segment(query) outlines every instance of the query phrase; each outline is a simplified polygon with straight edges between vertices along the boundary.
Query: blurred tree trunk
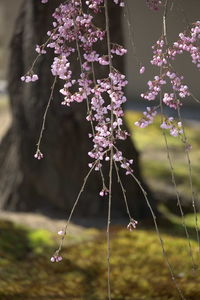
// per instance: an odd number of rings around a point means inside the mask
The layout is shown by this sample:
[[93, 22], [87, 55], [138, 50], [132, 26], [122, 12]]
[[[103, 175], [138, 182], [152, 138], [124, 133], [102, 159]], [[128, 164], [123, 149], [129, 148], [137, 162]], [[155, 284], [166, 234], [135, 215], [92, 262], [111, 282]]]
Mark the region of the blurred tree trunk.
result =
[[[69, 212], [74, 202], [88, 169], [89, 158], [87, 154], [91, 147], [88, 137], [90, 126], [85, 119], [86, 105], [75, 104], [70, 108], [60, 106], [62, 99], [57, 86], [52, 104], [48, 113], [46, 129], [41, 147], [45, 157], [41, 162], [33, 158], [45, 108], [47, 103], [53, 79], [50, 70], [50, 66], [53, 56], [51, 52], [47, 55], [40, 58], [36, 72], [41, 79], [35, 83], [25, 84], [20, 81], [20, 77], [28, 70], [35, 55], [34, 49], [36, 44], [42, 44], [46, 37], [46, 33], [50, 26], [52, 12], [59, 1], [49, 1], [47, 5], [42, 5], [39, 0], [25, 0], [17, 21], [11, 45], [11, 52], [9, 74], [9, 91], [13, 121], [10, 129], [3, 141], [1, 146], [0, 157], [1, 168], [0, 173], [1, 178], [0, 185], [0, 207], [9, 210], [41, 210], [46, 211], [57, 208]], [[76, 210], [76, 216], [86, 216], [105, 215], [107, 207], [107, 200], [98, 196], [101, 186], [101, 180], [99, 174], [94, 172], [91, 176]], [[146, 217], [149, 212], [143, 196], [138, 187], [129, 176], [120, 171], [121, 178], [126, 188], [129, 205], [134, 217]], [[110, 11], [111, 17], [111, 31], [112, 41], [122, 41], [122, 30], [120, 26], [120, 10], [117, 6], [112, 4]], [[121, 190], [115, 177], [113, 187], [113, 202], [112, 207], [113, 215], [124, 216], [126, 212]], [[122, 146], [126, 157], [134, 159], [135, 173], [141, 181], [138, 154], [131, 140], [129, 138]], [[123, 61], [121, 60], [117, 65], [123, 72]], [[155, 206], [154, 200], [151, 205]]]

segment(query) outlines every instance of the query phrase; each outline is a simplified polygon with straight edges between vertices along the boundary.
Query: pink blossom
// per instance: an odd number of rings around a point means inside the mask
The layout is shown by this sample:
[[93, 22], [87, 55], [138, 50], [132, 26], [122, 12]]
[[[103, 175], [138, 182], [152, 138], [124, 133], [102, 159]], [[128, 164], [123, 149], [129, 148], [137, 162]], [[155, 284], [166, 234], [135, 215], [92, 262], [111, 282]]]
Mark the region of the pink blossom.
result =
[[39, 160], [41, 160], [43, 157], [43, 155], [39, 149], [38, 149], [35, 154], [34, 157]]
[[108, 56], [101, 56], [103, 57], [99, 57], [98, 60], [99, 64], [104, 65], [109, 65], [110, 61], [109, 63], [109, 59]]
[[163, 102], [168, 106], [175, 109], [179, 108], [182, 104], [178, 98], [177, 100], [175, 93], [165, 93], [163, 98]]
[[58, 235], [62, 235], [60, 236], [64, 235], [65, 231], [64, 233], [64, 230], [60, 230], [59, 232], [58, 230]]
[[30, 82], [34, 82], [38, 80], [39, 79], [37, 74], [31, 74], [29, 75], [25, 75], [21, 77], [21, 80], [27, 83]]
[[46, 54], [46, 50], [42, 47], [38, 45], [36, 45], [35, 51], [39, 54]]
[[130, 231], [134, 231], [132, 230], [136, 229], [136, 224], [137, 226], [138, 222], [132, 218], [131, 217], [130, 222], [127, 226], [127, 229]]
[[62, 261], [62, 257], [58, 255], [55, 255], [51, 257], [50, 261], [54, 263], [55, 262], [61, 262]]
[[108, 195], [109, 191], [107, 188], [103, 188], [100, 192], [99, 195], [102, 197]]
[[146, 67], [142, 66], [139, 71], [141, 75], [142, 74], [145, 72], [145, 68]]
[[151, 10], [153, 10], [157, 11], [159, 8], [159, 7], [162, 3], [162, 1], [160, 0], [146, 0], [146, 2], [148, 6]]
[[113, 0], [115, 4], [117, 4], [122, 7], [124, 7], [124, 0]]
[[117, 44], [113, 44], [111, 49], [111, 53], [121, 56], [122, 56], [127, 53], [127, 49], [126, 49], [122, 46]]
[[143, 112], [144, 117], [139, 120], [140, 121], [135, 122], [135, 125], [141, 128], [144, 128], [153, 123], [154, 119], [157, 114], [156, 108], [152, 107], [154, 108], [146, 107], [147, 111]]
[[163, 129], [169, 129], [170, 135], [171, 135], [175, 137], [176, 137], [183, 134], [182, 123], [180, 122], [177, 123], [174, 119], [175, 118], [171, 117], [169, 118], [164, 121], [163, 122], [160, 127]]

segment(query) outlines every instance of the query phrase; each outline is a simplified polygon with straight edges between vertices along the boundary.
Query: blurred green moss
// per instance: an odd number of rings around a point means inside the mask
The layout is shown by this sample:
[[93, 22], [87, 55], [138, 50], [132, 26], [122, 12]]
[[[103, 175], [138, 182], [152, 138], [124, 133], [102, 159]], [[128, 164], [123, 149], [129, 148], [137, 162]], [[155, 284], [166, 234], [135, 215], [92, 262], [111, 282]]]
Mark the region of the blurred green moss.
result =
[[[143, 130], [133, 124], [142, 117], [142, 112], [126, 111], [125, 118], [135, 144], [141, 153], [141, 162], [143, 175], [153, 190], [156, 191], [159, 187], [168, 189], [169, 185], [173, 186], [171, 182], [171, 173], [167, 157], [167, 153], [165, 144], [161, 129], [160, 128], [160, 118], [159, 114], [155, 119], [155, 122]], [[174, 168], [174, 172], [179, 190], [185, 197], [191, 197], [189, 181], [189, 172], [186, 154], [182, 141], [178, 138], [173, 137], [165, 130], [167, 138], [173, 164]], [[189, 142], [192, 146], [192, 150], [190, 152], [190, 157], [192, 168], [192, 176], [194, 188], [197, 192], [200, 192], [200, 183], [199, 179], [200, 169], [200, 154], [199, 150], [200, 142], [199, 135], [200, 137], [200, 127], [192, 125], [186, 122], [185, 129]]]
[[[20, 300], [39, 299], [68, 299], [101, 300], [107, 299], [107, 276], [106, 253], [107, 249], [105, 232], [95, 230], [95, 236], [86, 230], [87, 234], [90, 239], [67, 246], [62, 250], [63, 260], [61, 263], [51, 263], [49, 259], [51, 254], [49, 250], [54, 246], [56, 250], [56, 242], [51, 234], [45, 231], [24, 229], [17, 227], [11, 223], [0, 221], [0, 230], [6, 233], [1, 237], [0, 250], [4, 255], [4, 260], [0, 260], [0, 299]], [[115, 228], [111, 232], [111, 275], [112, 297], [116, 300], [137, 300], [141, 299], [148, 300], [165, 300], [169, 299], [173, 300], [178, 299], [177, 291], [170, 277], [158, 238], [154, 230], [136, 230], [133, 232], [129, 232], [125, 229], [122, 230]], [[193, 272], [191, 265], [191, 259], [188, 254], [187, 241], [183, 238], [162, 234], [170, 262], [173, 266], [176, 274], [178, 285], [179, 283], [187, 299], [199, 300], [200, 290], [200, 278], [199, 271]], [[191, 242], [194, 253], [195, 261], [199, 256], [197, 242]], [[20, 256], [16, 255], [15, 247], [19, 247], [18, 242], [23, 254]], [[43, 243], [43, 251], [38, 251], [38, 243]]]
[[27, 236], [30, 248], [36, 253], [41, 253], [45, 250], [50, 247], [51, 249], [54, 245], [54, 241], [52, 235], [49, 231], [43, 229], [39, 229], [37, 230], [32, 230], [27, 232]]
[[18, 260], [23, 259], [23, 258], [30, 250], [29, 241], [28, 243], [27, 232], [25, 228], [19, 227], [12, 223], [8, 221], [1, 221], [0, 224], [0, 259], [9, 259]]

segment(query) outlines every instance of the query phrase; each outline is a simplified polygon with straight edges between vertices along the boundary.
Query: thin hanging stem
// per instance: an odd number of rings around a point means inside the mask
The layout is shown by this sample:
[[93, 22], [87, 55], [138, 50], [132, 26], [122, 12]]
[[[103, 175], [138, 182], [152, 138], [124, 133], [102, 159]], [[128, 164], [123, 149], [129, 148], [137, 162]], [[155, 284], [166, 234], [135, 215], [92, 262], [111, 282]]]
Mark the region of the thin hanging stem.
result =
[[[197, 239], [198, 245], [199, 255], [200, 253], [200, 241], [199, 232], [200, 228], [199, 230], [198, 215], [196, 210], [196, 206], [194, 204], [195, 218], [195, 224]], [[199, 198], [198, 200], [197, 195], [196, 196], [197, 202], [199, 202]]]
[[96, 160], [93, 164], [89, 171], [85, 177], [83, 183], [76, 199], [74, 203], [69, 216], [67, 220], [61, 240], [58, 250], [56, 252], [57, 254], [61, 251], [67, 230], [72, 217], [76, 207], [83, 192], [85, 188], [87, 182], [91, 174], [95, 167], [98, 162], [98, 160]]
[[[32, 73], [35, 66], [38, 61], [38, 60], [42, 55], [40, 52], [33, 61], [29, 70], [29, 71], [26, 72], [26, 74], [30, 73], [31, 71]], [[45, 42], [45, 43], [40, 46], [41, 50], [44, 50], [47, 45], [49, 42], [51, 38], [51, 36], [49, 36], [49, 37]], [[58, 27], [57, 27], [53, 30], [52, 34], [55, 34], [58, 29]]]
[[[178, 190], [176, 181], [175, 176], [173, 164], [169, 148], [167, 137], [165, 132], [162, 128], [162, 133], [164, 138], [165, 146], [167, 154], [167, 158], [169, 163], [171, 174], [171, 179], [174, 186], [175, 191], [177, 200], [177, 203], [180, 211], [182, 222], [183, 227], [185, 231], [185, 234], [188, 242], [189, 254], [191, 258], [192, 265], [192, 269], [195, 270], [195, 265], [192, 248], [191, 244], [190, 237], [185, 221], [185, 218], [181, 203], [180, 196]], [[163, 20], [163, 35], [166, 45], [168, 45], [167, 36], [167, 27], [166, 22], [167, 18], [168, 0], [166, 0], [165, 3], [164, 7]], [[161, 119], [161, 125], [164, 121], [164, 114], [162, 98], [162, 91], [160, 91], [160, 99]], [[160, 76], [162, 76], [162, 73], [163, 69], [161, 66], [160, 71]]]
[[195, 218], [195, 227], [197, 239], [199, 253], [200, 255], [200, 244], [199, 229], [200, 231], [198, 221], [198, 216], [196, 208], [195, 202], [193, 203], [193, 207]]
[[154, 223], [156, 231], [161, 247], [163, 255], [163, 257], [164, 257], [172, 279], [179, 294], [182, 300], [186, 300], [179, 285], [176, 280], [172, 265], [170, 264], [167, 253], [165, 249], [164, 242], [161, 236], [158, 226], [155, 214], [149, 201], [147, 195], [147, 193], [142, 186], [140, 182], [137, 178], [132, 172], [130, 175], [131, 176], [132, 176], [135, 181], [138, 185], [144, 196], [145, 200], [153, 218]]
[[39, 137], [38, 141], [36, 145], [37, 145], [37, 148], [36, 153], [39, 152], [40, 152], [40, 146], [42, 139], [45, 128], [47, 115], [51, 102], [53, 98], [53, 94], [54, 92], [55, 86], [57, 79], [57, 77], [55, 77], [53, 83], [51, 87], [51, 91], [47, 104], [43, 117], [42, 125], [41, 128]]
[[122, 191], [125, 204], [127, 213], [129, 217], [130, 221], [132, 219], [129, 208], [126, 195], [126, 191], [124, 187], [119, 174], [119, 170], [115, 161], [114, 162], [115, 168], [117, 175], [118, 182], [120, 185]]
[[[110, 232], [111, 214], [112, 194], [112, 186], [113, 166], [113, 157], [114, 153], [113, 148], [113, 122], [114, 118], [113, 111], [113, 107], [112, 98], [111, 100], [111, 140], [110, 155], [109, 184], [109, 192], [108, 207], [107, 228], [107, 270], [108, 274], [107, 281], [108, 296], [108, 300], [111, 300], [111, 292], [110, 273], [111, 275], [110, 266]], [[111, 49], [109, 20], [108, 4], [108, 0], [104, 1], [106, 30], [107, 43], [107, 47], [109, 60], [109, 68], [111, 74], [112, 68], [112, 62]]]
[[137, 65], [138, 65], [139, 68], [141, 65], [140, 59], [138, 58], [137, 51], [134, 41], [134, 33], [130, 19], [130, 15], [129, 12], [130, 10], [128, 5], [128, 1], [125, 1], [124, 14], [124, 19], [126, 20], [128, 29], [128, 33], [130, 40], [132, 48], [133, 54], [134, 58], [135, 57]]
[[[180, 211], [182, 222], [182, 223], [185, 233], [188, 242], [189, 254], [191, 258], [193, 271], [196, 268], [195, 265], [192, 248], [191, 244], [190, 237], [186, 224], [185, 220], [185, 216], [183, 211], [179, 193], [175, 177], [174, 170], [174, 169], [170, 152], [166, 134], [164, 130], [162, 130], [163, 135], [166, 149], [167, 153], [167, 158], [169, 163], [171, 174], [171, 179], [174, 186], [174, 188], [176, 195], [177, 203]], [[162, 120], [161, 122], [163, 122]]]
[[192, 203], [195, 219], [195, 230], [196, 228], [197, 241], [200, 249], [199, 229], [198, 226], [198, 217], [196, 209], [195, 200], [195, 194], [192, 177], [192, 165], [189, 152], [188, 145], [189, 145], [185, 130], [185, 127], [184, 127], [181, 115], [180, 109], [178, 106], [177, 112], [178, 110], [178, 115], [179, 119], [182, 124], [183, 133], [182, 137], [182, 141], [185, 147], [185, 153], [187, 162], [188, 170], [188, 174], [190, 189], [192, 201]]

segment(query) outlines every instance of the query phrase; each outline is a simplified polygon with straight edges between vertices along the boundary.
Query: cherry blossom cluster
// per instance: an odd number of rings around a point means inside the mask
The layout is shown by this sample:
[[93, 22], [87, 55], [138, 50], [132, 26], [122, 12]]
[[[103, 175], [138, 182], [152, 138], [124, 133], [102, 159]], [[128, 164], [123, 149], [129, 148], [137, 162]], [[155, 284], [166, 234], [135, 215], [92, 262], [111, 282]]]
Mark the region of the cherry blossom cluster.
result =
[[165, 48], [164, 49], [165, 44], [164, 40], [162, 38], [158, 40], [155, 45], [152, 46], [153, 52], [154, 56], [153, 54], [153, 59], [151, 60], [151, 64], [160, 67], [164, 65], [167, 65], [167, 61], [166, 57]]
[[46, 54], [46, 51], [43, 46], [36, 45], [35, 51], [39, 54]]
[[153, 81], [150, 81], [150, 79], [147, 83], [149, 88], [149, 91], [141, 94], [141, 97], [150, 101], [153, 100], [155, 100], [157, 95], [159, 95], [159, 94], [161, 90], [162, 85], [164, 85], [166, 84], [166, 80], [164, 80], [164, 76], [155, 76]]
[[182, 105], [182, 104], [179, 99], [178, 100], [175, 94], [176, 93], [164, 93], [163, 102], [168, 106], [171, 108], [177, 109], [178, 108]]
[[[47, 53], [47, 48], [53, 49], [54, 53], [54, 58], [51, 68], [52, 74], [55, 78], [52, 90], [53, 91], [55, 80], [59, 79], [63, 81], [63, 85], [59, 92], [63, 95], [62, 105], [70, 106], [75, 102], [86, 102], [87, 106], [87, 113], [86, 120], [91, 123], [91, 128], [92, 132], [88, 134], [93, 143], [93, 147], [88, 154], [94, 161], [89, 163], [89, 167], [102, 173], [101, 167], [103, 161], [113, 160], [121, 166], [125, 171], [126, 175], [133, 174], [132, 164], [134, 160], [125, 158], [122, 152], [117, 149], [117, 140], [125, 140], [129, 134], [123, 127], [123, 105], [127, 100], [124, 93], [124, 88], [128, 83], [124, 75], [119, 72], [112, 64], [112, 59], [114, 55], [122, 56], [128, 52], [123, 46], [115, 43], [109, 43], [107, 53], [102, 54], [97, 52], [97, 48], [101, 50], [99, 46], [101, 42], [106, 43], [109, 41], [107, 28], [101, 29], [96, 26], [93, 21], [95, 14], [101, 11], [104, 6], [104, 0], [88, 0], [85, 2], [88, 7], [87, 12], [84, 12], [81, 0], [72, 0], [65, 2], [58, 7], [53, 14], [53, 28], [47, 32], [48, 38], [44, 44], [40, 45], [36, 45], [35, 51], [38, 53], [38, 57]], [[50, 259], [51, 262], [60, 262], [63, 257], [59, 255], [66, 230], [61, 229], [58, 233], [61, 237], [61, 244], [59, 248]], [[31, 70], [20, 79], [26, 82], [38, 80], [38, 76], [33, 71], [37, 58], [36, 58], [32, 65]], [[95, 67], [100, 65], [105, 66], [108, 75], [104, 78], [97, 78], [95, 72]], [[74, 76], [73, 69], [71, 64], [74, 60], [74, 54], [77, 55], [77, 59], [80, 64], [80, 73], [78, 78]], [[40, 150], [40, 144], [43, 131], [41, 130], [36, 152], [34, 157], [39, 160], [43, 158], [43, 154]], [[111, 191], [106, 187], [103, 179], [103, 188], [99, 193], [100, 196], [110, 195]], [[137, 221], [131, 218], [129, 212], [130, 222], [127, 227], [131, 231], [136, 227]], [[113, 0], [113, 2], [121, 7], [125, 6], [123, 0]], [[141, 74], [145, 71], [144, 65], [140, 71]], [[41, 0], [42, 3], [47, 3], [49, 0]], [[48, 104], [52, 98], [52, 92], [51, 92]], [[154, 114], [152, 111], [148, 114]], [[42, 130], [44, 127], [43, 123]]]
[[[126, 77], [113, 67], [111, 67], [111, 60], [114, 55], [123, 56], [128, 51], [122, 46], [112, 42], [110, 46], [111, 53], [98, 53], [95, 46], [106, 41], [106, 30], [98, 28], [94, 23], [95, 14], [101, 11], [104, 5], [104, 0], [89, 0], [85, 2], [89, 9], [84, 13], [81, 0], [72, 0], [60, 5], [53, 14], [53, 28], [47, 32], [49, 42], [42, 45], [36, 45], [36, 51], [39, 55], [46, 54], [47, 47], [53, 49], [55, 56], [51, 68], [52, 74], [64, 82], [60, 92], [64, 98], [61, 105], [71, 106], [75, 101], [76, 103], [86, 102], [88, 107], [88, 113], [86, 118], [92, 125], [92, 131], [89, 135], [93, 143], [93, 147], [88, 154], [94, 160], [88, 166], [92, 168], [95, 163], [95, 171], [100, 170], [103, 160], [108, 161], [110, 148], [114, 146], [114, 154], [113, 159], [119, 163], [128, 175], [132, 172], [131, 166], [132, 160], [125, 159], [122, 154], [116, 147], [117, 140], [125, 140], [129, 134], [123, 128], [123, 117], [124, 113], [122, 107], [126, 100], [123, 90], [127, 83]], [[79, 78], [74, 78], [73, 70], [71, 67], [72, 56], [76, 53], [80, 66], [80, 73]], [[108, 70], [106, 78], [96, 78], [94, 71], [98, 65], [104, 66]], [[38, 159], [44, 158], [42, 152], [38, 149], [35, 156]], [[113, 0], [115, 4], [123, 7], [125, 2], [121, 0]], [[32, 82], [37, 75], [33, 75]], [[104, 190], [101, 194], [107, 194]], [[45, 3], [48, 1], [41, 1]]]
[[[62, 257], [60, 254], [60, 249], [58, 249], [50, 259], [50, 260], [52, 263], [57, 262], [61, 262], [63, 258]], [[58, 231], [58, 235], [61, 236], [62, 240], [65, 234], [65, 230], [63, 229], [62, 229]]]
[[140, 121], [135, 122], [135, 125], [141, 128], [144, 128], [148, 126], [148, 125], [153, 123], [154, 119], [157, 114], [156, 107], [150, 108], [152, 107], [146, 107], [147, 111], [143, 112], [144, 117], [139, 120]]
[[136, 226], [138, 223], [139, 222], [131, 218], [130, 221], [131, 222], [127, 225], [127, 229], [130, 231], [134, 231], [132, 230], [136, 229]]
[[[103, 7], [104, 0], [87, 0], [86, 3], [90, 9], [94, 10], [93, 11], [97, 13], [101, 8], [102, 5]], [[120, 5], [118, 6], [124, 7], [124, 0], [113, 0], [115, 4]], [[47, 0], [41, 0], [41, 3], [45, 4], [49, 1]], [[156, 2], [155, 0], [154, 2]]]
[[113, 158], [115, 161], [120, 163], [121, 168], [125, 169], [126, 171], [126, 175], [128, 175], [132, 173], [133, 171], [131, 165], [133, 164], [133, 160], [132, 159], [128, 160], [129, 159], [124, 158], [122, 152], [117, 149], [116, 150], [116, 151], [113, 157]]
[[200, 68], [200, 50], [199, 46], [200, 34], [200, 21], [196, 21], [198, 22], [193, 23], [191, 27], [186, 31], [184, 33], [180, 33], [179, 35], [179, 39], [175, 42], [174, 43], [172, 47], [168, 49], [168, 54], [170, 58], [174, 60], [177, 54], [182, 54], [185, 50], [185, 52], [189, 53], [192, 59], [192, 63], [196, 64], [197, 67]]
[[116, 44], [112, 44], [111, 53], [121, 56], [122, 56], [127, 53], [127, 48], [126, 50], [123, 46]]
[[35, 154], [34, 157], [39, 160], [41, 160], [43, 157], [43, 153], [40, 153], [42, 152], [38, 149]]
[[154, 11], [158, 10], [162, 3], [162, 1], [160, 0], [146, 0], [147, 6], [152, 10], [156, 10]]
[[[152, 46], [153, 52], [153, 57], [151, 61], [151, 64], [159, 68], [159, 75], [154, 76], [154, 80], [150, 80], [147, 82], [148, 86], [148, 90], [146, 93], [142, 93], [141, 97], [149, 101], [156, 100], [158, 95], [161, 93], [163, 86], [166, 86], [166, 89], [170, 89], [167, 87], [168, 83], [172, 91], [168, 92], [165, 92], [161, 100], [163, 104], [171, 108], [175, 109], [179, 109], [182, 105], [182, 99], [190, 96], [189, 88], [184, 82], [184, 78], [182, 75], [178, 75], [174, 70], [172, 64], [177, 54], [180, 54], [186, 51], [190, 53], [192, 58], [192, 62], [196, 64], [200, 68], [200, 50], [197, 42], [200, 37], [200, 22], [194, 23], [189, 32], [179, 34], [179, 40], [174, 43], [172, 47], [169, 47], [165, 40], [163, 36], [158, 40], [154, 46]], [[170, 135], [177, 136], [181, 134], [180, 125], [174, 126], [175, 120], [173, 120], [173, 124], [167, 122], [168, 126], [162, 125], [162, 128], [170, 129]], [[153, 118], [146, 112], [144, 112], [145, 117], [147, 113], [148, 118], [146, 117], [135, 123], [139, 127], [143, 128], [147, 126], [152, 123]]]
[[[183, 81], [184, 77], [182, 76], [178, 76], [175, 72], [171, 71], [167, 71], [166, 74], [171, 84], [173, 90], [175, 94], [178, 94], [180, 98], [184, 98], [188, 96], [190, 96], [190, 94], [188, 86], [185, 84], [183, 84]], [[178, 107], [173, 107], [176, 108]], [[179, 103], [178, 105], [180, 105]]]
[[[94, 144], [93, 149], [89, 152], [89, 156], [94, 159], [101, 161], [105, 158], [108, 162], [109, 156], [104, 155], [105, 151], [115, 144], [116, 140], [125, 140], [129, 134], [122, 128], [123, 123], [122, 118], [124, 114], [122, 106], [126, 101], [126, 97], [124, 95], [123, 88], [127, 83], [124, 75], [113, 69], [113, 72], [109, 73], [109, 77], [105, 79], [101, 79], [97, 80], [97, 84], [91, 91], [91, 114], [87, 115], [87, 119], [95, 122], [95, 135], [90, 135]], [[118, 159], [117, 154], [113, 158], [117, 161], [123, 161]], [[113, 121], [111, 124], [111, 109], [113, 114]], [[101, 166], [101, 162], [96, 167], [97, 171]], [[107, 105], [106, 98], [111, 99]], [[124, 163], [121, 162], [121, 165], [124, 169]], [[127, 163], [127, 171], [129, 171], [129, 166]]]
[[[105, 186], [99, 193], [99, 194], [101, 197], [106, 196], [108, 195], [109, 191]], [[108, 159], [109, 161], [109, 156]]]
[[21, 77], [21, 80], [27, 83], [30, 82], [34, 82], [38, 80], [38, 75], [37, 74], [33, 74], [29, 73]]
[[113, 0], [115, 4], [117, 4], [122, 7], [124, 7], [124, 0]]
[[169, 117], [169, 118], [164, 120], [160, 127], [163, 129], [169, 129], [171, 135], [175, 137], [176, 137], [183, 134], [183, 132], [182, 123], [180, 122], [177, 123], [174, 119], [173, 117]]
[[[98, 13], [104, 4], [104, 0], [87, 0], [86, 3], [90, 9], [91, 9], [96, 13]], [[122, 7], [124, 7], [124, 0], [113, 0], [114, 3]]]
[[58, 255], [53, 255], [50, 260], [52, 262], [61, 262], [62, 260], [62, 256]]
[[86, 3], [86, 5], [96, 13], [98, 13], [103, 5], [104, 4], [104, 0], [94, 0], [96, 1], [92, 0], [87, 0]]

